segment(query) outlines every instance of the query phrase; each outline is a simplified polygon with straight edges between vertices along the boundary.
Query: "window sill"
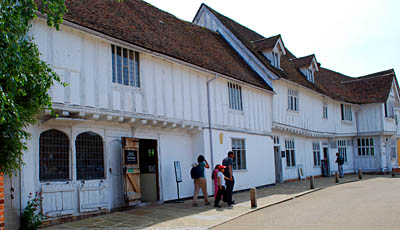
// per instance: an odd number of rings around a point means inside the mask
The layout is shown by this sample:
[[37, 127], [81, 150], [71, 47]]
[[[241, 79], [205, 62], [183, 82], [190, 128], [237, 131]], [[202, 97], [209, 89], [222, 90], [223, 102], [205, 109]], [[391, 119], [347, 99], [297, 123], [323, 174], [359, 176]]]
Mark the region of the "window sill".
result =
[[112, 88], [114, 89], [128, 91], [134, 91], [141, 92], [141, 88], [139, 87], [134, 86], [130, 86], [122, 84], [112, 82]]
[[390, 117], [385, 117], [385, 120], [390, 122], [394, 122], [396, 120], [394, 118]]
[[352, 125], [354, 123], [352, 121], [346, 120], [342, 120], [342, 124], [348, 125]]
[[299, 111], [287, 109], [288, 112], [292, 113], [299, 114]]
[[298, 167], [294, 166], [287, 166], [284, 168], [289, 169], [296, 169]]
[[233, 172], [238, 172], [238, 173], [242, 172], [246, 172], [249, 170], [245, 169], [239, 169], [237, 170], [233, 170]]
[[245, 115], [244, 114], [243, 110], [237, 110], [229, 108], [229, 112], [232, 113], [241, 115]]

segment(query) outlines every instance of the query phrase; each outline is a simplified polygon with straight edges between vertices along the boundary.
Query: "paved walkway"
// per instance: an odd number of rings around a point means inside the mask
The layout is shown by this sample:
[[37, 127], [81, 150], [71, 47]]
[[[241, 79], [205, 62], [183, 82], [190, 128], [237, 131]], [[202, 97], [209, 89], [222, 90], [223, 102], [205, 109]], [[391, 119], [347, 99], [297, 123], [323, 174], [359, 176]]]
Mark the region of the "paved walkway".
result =
[[[208, 229], [258, 209], [272, 205], [292, 199], [314, 191], [309, 189], [309, 181], [298, 181], [294, 182], [289, 182], [257, 189], [258, 208], [254, 209], [250, 208], [249, 191], [246, 191], [234, 194], [234, 199], [237, 204], [231, 207], [227, 206], [221, 202], [223, 207], [218, 209], [214, 208], [213, 205], [209, 206], [204, 206], [200, 201], [198, 207], [191, 207], [192, 201], [187, 199], [184, 203], [168, 203], [138, 207], [125, 211], [121, 211], [69, 223], [47, 227], [46, 230], [55, 229], [114, 229], [112, 230], [142, 229]], [[315, 185], [316, 189], [327, 187], [335, 185], [333, 176], [328, 178], [319, 178], [315, 179]], [[358, 180], [358, 176], [354, 175], [346, 175], [345, 178], [341, 179], [340, 183], [344, 183]], [[364, 179], [380, 177], [385, 176], [369, 175], [364, 175]]]

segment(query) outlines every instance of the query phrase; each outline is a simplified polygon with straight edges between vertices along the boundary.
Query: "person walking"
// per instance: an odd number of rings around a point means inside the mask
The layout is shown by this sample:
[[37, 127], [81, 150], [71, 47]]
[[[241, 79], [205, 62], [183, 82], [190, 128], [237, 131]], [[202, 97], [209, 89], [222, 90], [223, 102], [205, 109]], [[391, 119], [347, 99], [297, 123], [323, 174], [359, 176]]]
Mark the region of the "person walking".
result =
[[231, 151], [229, 151], [227, 157], [223, 159], [222, 164], [222, 165], [226, 167], [224, 174], [226, 178], [225, 180], [226, 184], [226, 188], [225, 195], [223, 200], [229, 205], [235, 204], [234, 200], [232, 198], [232, 194], [235, 181], [234, 182], [233, 169], [233, 161], [235, 157], [235, 154]]
[[217, 177], [219, 170], [219, 168], [220, 164], [217, 164], [214, 169], [214, 170], [212, 174], [212, 180], [214, 184], [214, 199], [216, 198], [218, 190], [218, 181]]
[[222, 196], [225, 194], [225, 178], [226, 178], [224, 174], [223, 174], [226, 167], [227, 166], [219, 165], [218, 167], [218, 171], [216, 179], [218, 187], [217, 195], [216, 196], [214, 203], [214, 207], [221, 208], [221, 207], [219, 204], [220, 201]]
[[338, 165], [339, 177], [342, 178], [344, 178], [344, 174], [343, 169], [344, 160], [342, 156], [341, 157], [340, 153], [336, 153], [337, 159], [336, 158], [336, 162]]
[[210, 203], [208, 200], [207, 188], [207, 184], [205, 176], [205, 168], [209, 168], [209, 164], [208, 163], [205, 159], [203, 155], [199, 155], [197, 159], [198, 163], [198, 165], [196, 166], [200, 172], [200, 177], [195, 179], [194, 180], [194, 189], [193, 202], [192, 206], [198, 206], [197, 200], [200, 189], [200, 187], [202, 191], [204, 196], [205, 205], [210, 205]]

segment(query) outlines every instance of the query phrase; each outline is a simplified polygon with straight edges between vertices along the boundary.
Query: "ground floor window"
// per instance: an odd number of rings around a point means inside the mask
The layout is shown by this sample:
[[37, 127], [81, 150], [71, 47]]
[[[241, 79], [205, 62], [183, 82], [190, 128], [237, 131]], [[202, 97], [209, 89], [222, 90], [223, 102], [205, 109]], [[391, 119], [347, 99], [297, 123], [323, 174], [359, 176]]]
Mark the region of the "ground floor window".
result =
[[285, 140], [286, 157], [287, 167], [294, 167], [296, 165], [295, 162], [295, 149], [294, 140]]
[[374, 156], [374, 142], [373, 138], [358, 138], [357, 141], [358, 151], [358, 155], [361, 156]]
[[338, 151], [341, 157], [343, 157], [344, 161], [344, 162], [348, 162], [347, 153], [347, 149], [346, 140], [338, 140]]
[[70, 172], [69, 165], [70, 167], [69, 156], [69, 140], [66, 134], [55, 129], [51, 129], [42, 133], [39, 138], [39, 181], [59, 181], [66, 180], [70, 179], [69, 172]]
[[97, 134], [92, 132], [85, 132], [78, 135], [75, 142], [76, 148], [76, 159], [77, 179], [81, 180], [104, 179], [104, 166], [103, 141], [101, 137]]
[[313, 151], [314, 166], [321, 166], [320, 149], [320, 143], [316, 142], [314, 143], [312, 143]]
[[234, 152], [235, 156], [233, 167], [234, 170], [246, 169], [246, 154], [245, 143], [245, 139], [232, 138], [232, 151]]

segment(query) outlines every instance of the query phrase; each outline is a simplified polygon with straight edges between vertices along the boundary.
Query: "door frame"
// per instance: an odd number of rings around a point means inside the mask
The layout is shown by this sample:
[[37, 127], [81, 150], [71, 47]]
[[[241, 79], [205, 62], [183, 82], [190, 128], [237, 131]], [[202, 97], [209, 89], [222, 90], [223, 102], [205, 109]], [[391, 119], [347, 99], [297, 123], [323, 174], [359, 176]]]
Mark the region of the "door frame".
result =
[[[140, 155], [140, 150], [141, 146], [140, 141], [154, 141], [155, 143], [154, 149], [155, 151], [154, 155], [155, 157], [156, 163], [155, 161], [156, 169], [156, 179], [157, 197], [157, 201], [159, 201], [161, 200], [161, 196], [160, 179], [160, 169], [159, 150], [159, 140], [154, 138], [138, 138], [139, 140], [139, 157]], [[140, 165], [142, 161], [139, 161], [139, 168], [140, 166]]]
[[[282, 159], [281, 155], [280, 146], [273, 146], [274, 150], [274, 156], [275, 174], [275, 183], [279, 183], [283, 182], [283, 174]], [[277, 178], [277, 172], [280, 173], [279, 181]], [[279, 169], [276, 169], [278, 163], [279, 167]], [[275, 152], [275, 149], [277, 149], [277, 152]]]

